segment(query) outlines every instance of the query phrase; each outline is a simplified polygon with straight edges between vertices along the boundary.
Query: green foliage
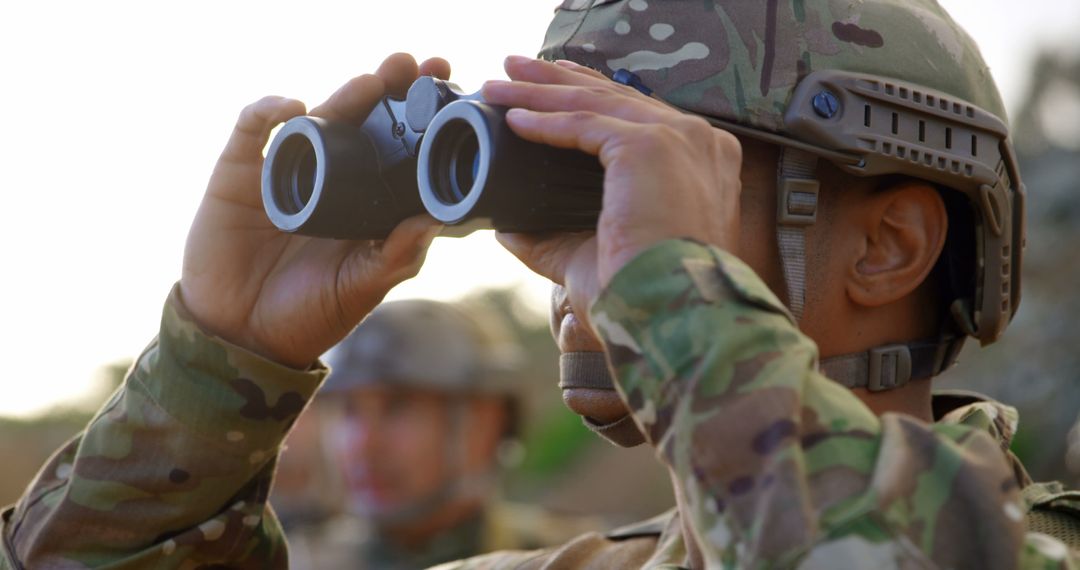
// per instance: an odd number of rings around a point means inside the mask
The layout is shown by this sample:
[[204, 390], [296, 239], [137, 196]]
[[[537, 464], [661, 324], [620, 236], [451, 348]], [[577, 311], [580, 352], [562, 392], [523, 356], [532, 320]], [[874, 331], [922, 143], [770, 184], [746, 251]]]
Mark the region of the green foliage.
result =
[[580, 418], [568, 410], [564, 408], [550, 414], [537, 424], [533, 432], [525, 441], [525, 445], [528, 450], [521, 468], [524, 475], [531, 478], [542, 478], [558, 474], [571, 462], [578, 458], [580, 454], [596, 437], [583, 427]]

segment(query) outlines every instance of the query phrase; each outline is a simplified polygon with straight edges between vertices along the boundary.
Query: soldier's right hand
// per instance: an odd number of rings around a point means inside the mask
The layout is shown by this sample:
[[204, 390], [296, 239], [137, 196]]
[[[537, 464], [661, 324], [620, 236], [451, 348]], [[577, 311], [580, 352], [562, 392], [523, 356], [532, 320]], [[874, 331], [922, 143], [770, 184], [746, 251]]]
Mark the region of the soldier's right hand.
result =
[[[306, 111], [300, 101], [268, 96], [244, 109], [215, 168], [187, 238], [180, 288], [185, 306], [201, 327], [225, 340], [296, 369], [309, 367], [322, 353], [346, 335], [396, 284], [417, 274], [430, 243], [441, 228], [428, 215], [406, 219], [383, 241], [337, 241], [282, 233], [271, 224], [264, 213], [260, 191], [263, 150], [273, 127]], [[357, 77], [347, 83], [309, 115], [360, 125], [384, 94], [402, 95], [420, 74], [449, 79], [449, 64], [443, 59], [431, 59], [418, 66], [410, 54], [394, 54], [385, 60], [376, 74]]]

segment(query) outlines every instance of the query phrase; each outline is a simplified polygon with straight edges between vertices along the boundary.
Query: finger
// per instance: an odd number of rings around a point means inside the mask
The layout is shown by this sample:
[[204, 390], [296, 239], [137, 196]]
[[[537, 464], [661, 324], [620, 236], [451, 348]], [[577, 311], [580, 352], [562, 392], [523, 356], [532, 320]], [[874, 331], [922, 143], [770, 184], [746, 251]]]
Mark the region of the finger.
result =
[[570, 257], [581, 244], [595, 235], [591, 232], [532, 234], [508, 233], [496, 232], [497, 241], [531, 270], [557, 284], [565, 284], [566, 270]]
[[297, 100], [273, 96], [269, 96], [247, 106], [242, 110], [232, 133], [221, 155], [222, 161], [237, 163], [258, 161], [262, 159], [262, 153], [272, 129], [280, 123], [296, 116], [303, 115], [305, 111], [304, 104]]
[[566, 67], [542, 60], [520, 56], [508, 56], [504, 62], [504, 68], [508, 76], [515, 81], [526, 81], [534, 83], [544, 83], [585, 86], [603, 84], [610, 84], [611, 80], [603, 76], [598, 77], [572, 71]]
[[419, 75], [419, 68], [413, 56], [407, 53], [396, 53], [387, 57], [380, 66], [376, 75], [383, 79], [386, 89], [386, 93], [398, 98], [403, 98], [412, 84]]
[[442, 58], [435, 57], [424, 61], [419, 67], [419, 76], [431, 76], [443, 80], [449, 80], [451, 75], [451, 67], [448, 61]]
[[554, 263], [550, 256], [544, 256], [538, 255], [538, 251], [544, 239], [542, 236], [528, 234], [496, 232], [496, 238], [499, 243], [533, 272], [550, 279], [555, 284], [564, 284], [564, 270], [565, 264]]
[[366, 74], [361, 76], [353, 78], [340, 88], [323, 103], [312, 109], [309, 114], [332, 121], [338, 121], [358, 124], [362, 122], [386, 92], [386, 83], [379, 75]]
[[510, 107], [519, 107], [542, 112], [589, 111], [639, 123], [669, 123], [678, 120], [683, 114], [661, 103], [637, 97], [630, 97], [606, 87], [588, 87], [564, 85], [538, 84], [520, 81], [488, 81], [482, 91], [485, 102]]
[[443, 230], [443, 225], [427, 214], [422, 214], [408, 218], [400, 223], [390, 234], [383, 243], [381, 253], [388, 278], [395, 282], [414, 276], [419, 269], [433, 240]]
[[648, 97], [631, 87], [615, 82], [600, 73], [588, 73], [573, 69], [565, 63], [561, 64], [520, 56], [508, 56], [504, 63], [504, 67], [511, 80], [543, 84], [574, 85], [586, 87], [591, 86], [612, 88], [629, 96], [658, 103], [658, 100]]
[[613, 149], [641, 134], [641, 130], [648, 127], [613, 117], [586, 111], [540, 113], [515, 107], [506, 114], [507, 123], [517, 135], [527, 140], [560, 148], [574, 149], [597, 156], [605, 167], [609, 166], [610, 154], [605, 149]]
[[598, 71], [590, 67], [568, 60], [561, 59], [553, 62], [554, 64], [577, 73], [581, 73], [599, 79], [609, 79]]

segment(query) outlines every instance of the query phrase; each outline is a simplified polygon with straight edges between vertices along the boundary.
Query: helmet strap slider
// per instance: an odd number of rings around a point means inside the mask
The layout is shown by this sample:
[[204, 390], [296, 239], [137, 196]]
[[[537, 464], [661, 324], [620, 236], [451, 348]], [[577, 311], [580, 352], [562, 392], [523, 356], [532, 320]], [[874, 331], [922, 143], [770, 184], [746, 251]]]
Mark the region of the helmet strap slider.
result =
[[788, 294], [788, 305], [797, 323], [801, 320], [805, 304], [806, 278], [806, 264], [805, 227], [816, 223], [819, 200], [820, 184], [816, 178], [817, 156], [806, 151], [782, 146], [778, 166], [778, 197], [777, 240], [783, 272]]

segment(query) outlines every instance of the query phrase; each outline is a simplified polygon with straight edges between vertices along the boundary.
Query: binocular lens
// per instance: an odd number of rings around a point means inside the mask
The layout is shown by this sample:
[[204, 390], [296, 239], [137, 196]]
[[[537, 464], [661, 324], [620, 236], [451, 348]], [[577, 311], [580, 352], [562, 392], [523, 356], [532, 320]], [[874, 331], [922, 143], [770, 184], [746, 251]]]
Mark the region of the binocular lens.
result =
[[468, 122], [463, 120], [454, 120], [447, 123], [445, 127], [437, 133], [436, 138], [432, 143], [432, 153], [435, 169], [434, 190], [438, 199], [448, 205], [454, 205], [463, 201], [474, 188], [480, 170], [481, 158], [479, 142], [476, 132]]
[[317, 176], [317, 159], [315, 151], [309, 138], [301, 135], [294, 135], [283, 141], [273, 164], [271, 176], [273, 177], [274, 200], [278, 207], [289, 215], [298, 214], [305, 208], [311, 199], [315, 189]]

